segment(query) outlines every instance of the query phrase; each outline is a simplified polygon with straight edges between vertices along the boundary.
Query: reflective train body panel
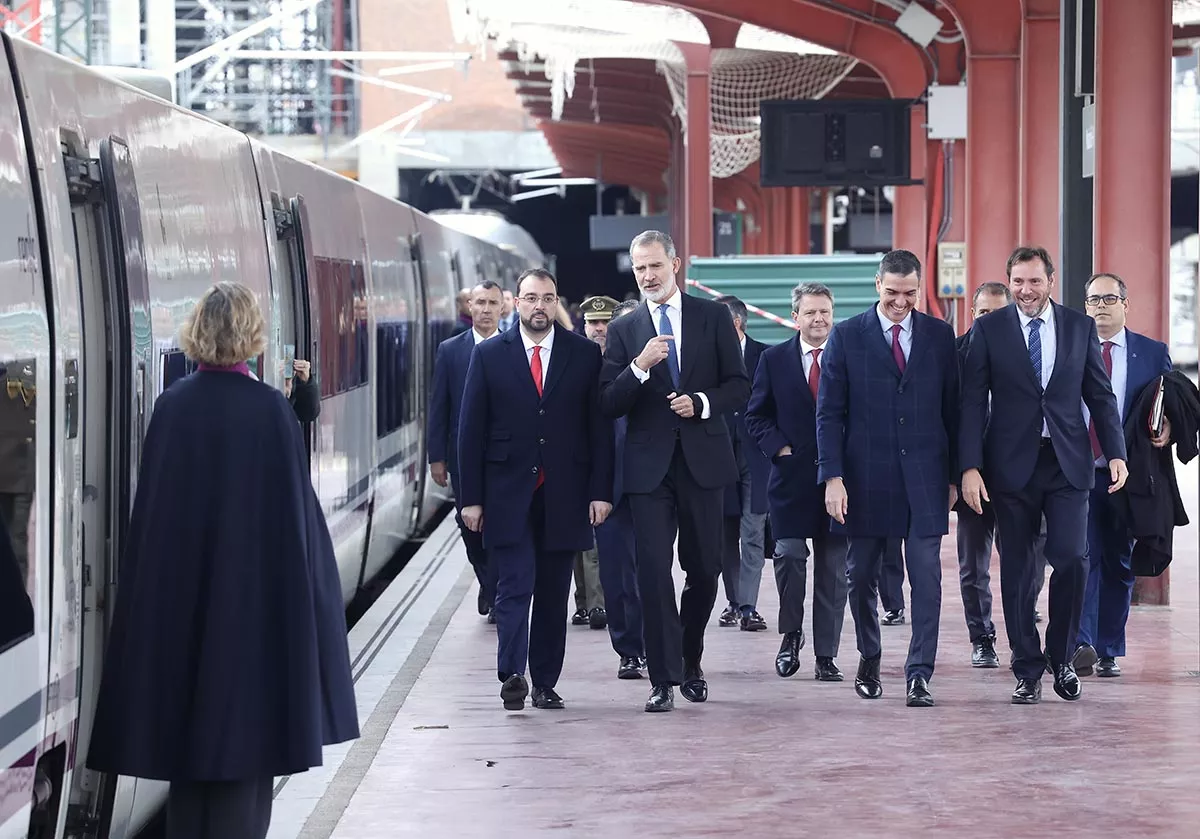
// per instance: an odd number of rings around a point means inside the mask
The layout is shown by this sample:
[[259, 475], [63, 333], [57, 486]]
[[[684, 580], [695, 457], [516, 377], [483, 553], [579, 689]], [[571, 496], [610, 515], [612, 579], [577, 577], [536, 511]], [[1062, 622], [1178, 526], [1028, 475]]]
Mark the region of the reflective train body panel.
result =
[[[322, 393], [322, 412], [310, 430], [311, 477], [333, 536], [345, 599], [349, 600], [433, 514], [446, 496], [427, 477], [423, 420], [436, 345], [457, 328], [456, 291], [487, 277], [511, 288], [528, 259], [441, 225], [433, 219], [332, 173], [288, 157], [229, 129], [27, 44], [5, 38], [0, 74], [0, 223], [0, 503], [32, 601], [32, 617], [0, 622], [0, 839], [75, 834], [125, 839], [143, 825], [164, 800], [165, 784], [99, 776], [83, 768], [109, 613], [146, 424], [157, 394], [190, 370], [176, 342], [179, 327], [198, 297], [217, 279], [236, 279], [256, 291], [269, 324], [269, 345], [252, 365], [264, 382], [282, 388], [285, 362], [294, 357], [310, 359]], [[24, 591], [0, 576], [0, 615], [27, 615]]]

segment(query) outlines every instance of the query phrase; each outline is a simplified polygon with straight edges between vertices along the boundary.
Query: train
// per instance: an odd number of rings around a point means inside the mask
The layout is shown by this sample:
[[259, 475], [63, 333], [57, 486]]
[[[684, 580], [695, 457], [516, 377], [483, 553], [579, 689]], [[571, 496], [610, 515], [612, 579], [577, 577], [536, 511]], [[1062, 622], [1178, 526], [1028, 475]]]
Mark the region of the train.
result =
[[442, 221], [319, 167], [290, 157], [109, 73], [78, 65], [33, 44], [4, 35], [0, 89], [0, 378], [0, 507], [10, 525], [19, 573], [0, 580], [0, 838], [135, 837], [165, 803], [166, 784], [94, 773], [84, 767], [108, 629], [146, 426], [158, 394], [192, 369], [177, 345], [178, 329], [200, 295], [217, 280], [234, 279], [254, 289], [268, 321], [268, 347], [250, 366], [264, 383], [281, 388], [289, 359], [309, 359], [321, 392], [321, 415], [306, 431], [313, 485], [329, 525], [346, 603], [444, 506], [448, 496], [428, 478], [424, 421], [436, 346], [458, 329], [457, 292], [487, 278], [511, 289], [523, 268], [538, 267], [543, 257], [527, 235], [495, 244], [462, 231], [473, 226], [453, 214]]

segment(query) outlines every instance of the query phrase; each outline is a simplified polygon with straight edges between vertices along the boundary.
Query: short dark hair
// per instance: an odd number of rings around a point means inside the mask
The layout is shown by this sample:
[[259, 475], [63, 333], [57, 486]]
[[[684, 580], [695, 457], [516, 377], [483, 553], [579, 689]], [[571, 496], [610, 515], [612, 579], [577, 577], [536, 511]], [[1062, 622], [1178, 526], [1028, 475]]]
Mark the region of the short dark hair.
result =
[[485, 279], [476, 284], [474, 288], [481, 288], [485, 290], [499, 289], [503, 292], [502, 287], [495, 281], [489, 279]]
[[1094, 281], [1101, 278], [1109, 278], [1115, 281], [1118, 286], [1120, 295], [1122, 299], [1126, 299], [1128, 295], [1127, 287], [1122, 278], [1115, 274], [1110, 272], [1096, 272], [1091, 275], [1085, 284], [1085, 295]]
[[746, 304], [734, 295], [727, 294], [715, 298], [715, 302], [724, 304], [730, 311], [734, 318], [740, 318], [743, 328], [747, 325], [749, 313]]
[[972, 308], [976, 307], [979, 297], [987, 295], [1003, 296], [1010, 304], [1012, 300], [1011, 292], [1008, 286], [1004, 283], [996, 281], [990, 281], [982, 284], [976, 289], [972, 297]]
[[1043, 263], [1047, 277], [1053, 276], [1055, 270], [1053, 262], [1047, 250], [1039, 246], [1020, 246], [1013, 251], [1006, 264], [1006, 276], [1011, 278], [1011, 270], [1015, 265], [1039, 260]]
[[557, 281], [553, 274], [548, 270], [543, 268], [530, 268], [525, 270], [518, 276], [516, 287], [518, 295], [523, 282], [526, 278], [535, 277], [540, 279], [547, 280], [553, 284], [557, 293]]
[[921, 264], [917, 256], [908, 250], [895, 249], [885, 254], [882, 259], [877, 272], [879, 277], [889, 274], [905, 277], [916, 272], [919, 280], [921, 276]]

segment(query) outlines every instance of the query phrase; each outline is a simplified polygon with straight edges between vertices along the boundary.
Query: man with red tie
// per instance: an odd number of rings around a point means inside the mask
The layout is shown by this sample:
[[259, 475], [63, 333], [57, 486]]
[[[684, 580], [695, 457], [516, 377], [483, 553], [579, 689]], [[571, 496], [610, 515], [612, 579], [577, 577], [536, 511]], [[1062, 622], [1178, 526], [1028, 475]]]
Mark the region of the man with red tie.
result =
[[521, 710], [530, 688], [524, 674], [528, 663], [535, 709], [561, 709], [565, 705], [555, 689], [563, 665], [573, 554], [593, 546], [593, 528], [603, 523], [611, 508], [613, 481], [613, 434], [611, 421], [601, 417], [599, 409], [600, 350], [596, 344], [554, 323], [559, 297], [555, 277], [543, 269], [529, 269], [519, 277], [516, 302], [520, 326], [476, 346], [466, 378], [458, 436], [462, 519], [471, 530], [482, 532], [488, 560], [497, 575], [495, 610], [498, 640], [498, 673], [505, 710]]
[[803, 283], [792, 291], [792, 316], [799, 330], [794, 338], [764, 351], [758, 365], [746, 414], [746, 426], [772, 465], [767, 490], [772, 526], [775, 537], [774, 568], [780, 602], [778, 631], [783, 637], [775, 663], [777, 675], [789, 678], [800, 669], [799, 653], [805, 643], [803, 627], [809, 538], [814, 560], [813, 624], [814, 678], [823, 681], [842, 681], [844, 677], [836, 663], [848, 592], [845, 565], [848, 542], [844, 535], [830, 533], [830, 518], [824, 506], [824, 487], [817, 481], [816, 409], [823, 352], [833, 323], [833, 296], [829, 288], [819, 283]]

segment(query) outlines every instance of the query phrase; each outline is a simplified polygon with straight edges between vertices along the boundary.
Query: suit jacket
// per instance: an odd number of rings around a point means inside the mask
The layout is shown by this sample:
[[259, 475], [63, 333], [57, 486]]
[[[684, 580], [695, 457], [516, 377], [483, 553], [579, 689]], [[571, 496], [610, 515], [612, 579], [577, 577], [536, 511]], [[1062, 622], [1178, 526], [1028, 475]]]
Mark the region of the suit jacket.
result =
[[710, 419], [701, 421], [699, 399], [695, 416], [683, 420], [670, 409], [668, 396], [674, 389], [665, 359], [650, 370], [650, 377], [643, 385], [628, 367], [657, 332], [646, 304], [610, 324], [600, 384], [602, 408], [608, 416], [629, 418], [624, 463], [624, 489], [626, 493], [649, 493], [659, 486], [667, 472], [678, 438], [690, 471], [700, 488], [717, 489], [738, 480], [738, 471], [724, 416], [744, 404], [751, 389], [731, 315], [725, 305], [683, 294], [681, 304], [682, 337], [680, 393], [704, 393], [710, 405]]
[[554, 340], [541, 398], [537, 393], [519, 327], [477, 346], [468, 369], [459, 428], [459, 484], [462, 506], [483, 505], [483, 536], [485, 547], [516, 544], [527, 522], [539, 467], [544, 470], [545, 525], [544, 546], [547, 550], [583, 551], [595, 545], [589, 517], [589, 501], [611, 501], [613, 485], [613, 425], [600, 414], [598, 384], [601, 361], [599, 346], [555, 324]]
[[428, 463], [445, 462], [450, 473], [457, 476], [457, 439], [462, 399], [467, 372], [475, 345], [474, 330], [468, 330], [442, 342], [437, 349], [427, 423]]
[[1121, 416], [1128, 417], [1135, 400], [1147, 385], [1156, 380], [1158, 376], [1173, 370], [1168, 348], [1166, 344], [1130, 330], [1126, 329], [1127, 342], [1126, 353], [1127, 376]]
[[948, 488], [959, 481], [954, 456], [958, 421], [959, 371], [953, 329], [945, 322], [917, 311], [912, 312], [912, 344], [903, 375], [896, 364], [874, 305], [864, 313], [837, 324], [832, 331], [824, 353], [817, 413], [818, 479], [822, 484], [834, 477], [843, 477], [849, 499], [845, 529], [851, 536], [904, 537], [913, 536], [941, 535], [948, 532]]
[[612, 503], [615, 508], [624, 496], [624, 455], [627, 433], [627, 419], [622, 417], [613, 421], [614, 433], [614, 461], [613, 484], [613, 499]]
[[[746, 405], [744, 404], [726, 416], [726, 421], [739, 465], [744, 465], [749, 474], [751, 499], [750, 506], [752, 513], [765, 513], [768, 509], [767, 488], [770, 472], [770, 460], [763, 455], [746, 425]], [[748, 376], [752, 383], [763, 352], [767, 349], [767, 345], [747, 336], [744, 357], [744, 362]], [[737, 515], [742, 513], [741, 482], [729, 486], [726, 491], [727, 498], [726, 505], [727, 511], [732, 503]]]
[[[1081, 399], [1091, 412], [1102, 451], [1108, 459], [1125, 459], [1126, 453], [1115, 398], [1102, 358], [1094, 320], [1086, 315], [1051, 302], [1055, 318], [1056, 354], [1052, 375], [1045, 390], [1035, 376], [1015, 303], [981, 317], [973, 325], [963, 372], [963, 395], [960, 444], [961, 470], [980, 468], [988, 488], [1011, 493], [1020, 491], [1030, 480], [1037, 460], [1043, 418], [1046, 422], [1057, 460], [1067, 480], [1077, 489], [1091, 489], [1096, 476], [1088, 428], [1081, 409]], [[988, 416], [988, 392], [992, 396], [990, 420]]]
[[[817, 480], [816, 404], [804, 376], [799, 334], [793, 338], [763, 351], [755, 373], [752, 392], [745, 415], [745, 422], [760, 454], [771, 462], [767, 487], [772, 534], [775, 538], [804, 539], [828, 532], [831, 523], [824, 506], [824, 488]], [[792, 447], [791, 456], [775, 456], [786, 445]]]

